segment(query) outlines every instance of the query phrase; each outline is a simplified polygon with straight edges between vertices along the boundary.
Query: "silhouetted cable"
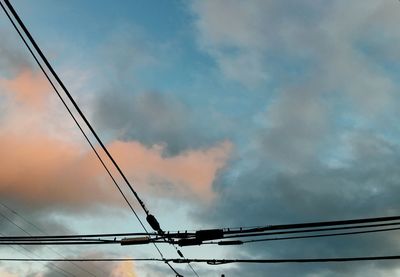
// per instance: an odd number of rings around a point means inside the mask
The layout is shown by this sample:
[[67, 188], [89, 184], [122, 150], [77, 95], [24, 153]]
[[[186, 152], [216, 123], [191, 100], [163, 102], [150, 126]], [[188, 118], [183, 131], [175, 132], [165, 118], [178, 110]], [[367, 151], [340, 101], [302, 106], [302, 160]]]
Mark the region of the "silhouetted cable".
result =
[[80, 124], [63, 98], [55, 85], [38, 59], [20, 31], [7, 11], [4, 6], [0, 0], [0, 4], [7, 16], [10, 21], [22, 40], [37, 64], [54, 90], [71, 117], [75, 123], [95, 154], [98, 159], [110, 177], [127, 204], [135, 215], [138, 220], [142, 226], [144, 226], [136, 212], [130, 203], [120, 187], [101, 157], [96, 149], [88, 137]]
[[91, 245], [110, 244], [119, 244], [122, 242], [114, 241], [0, 241], [0, 245], [43, 245], [41, 246], [50, 245]]
[[134, 195], [145, 212], [148, 216], [149, 211], [137, 193], [133, 188], [129, 181], [102, 141], [78, 105], [68, 90], [43, 53], [19, 16], [9, 1], [10, 0], [3, 0], [11, 12], [21, 28], [39, 55], [46, 66], [50, 71], [69, 99], [78, 113], [92, 133], [101, 147], [115, 167], [126, 183], [131, 191]]
[[[31, 221], [27, 219], [16, 211], [5, 204], [0, 202], [0, 205], [12, 213], [20, 218], [25, 222], [32, 226], [38, 231], [47, 235], [49, 235], [48, 234]], [[71, 262], [71, 264], [83, 271], [87, 273], [92, 276], [96, 277], [96, 275], [95, 275], [89, 271], [78, 264]], [[63, 258], [67, 258], [64, 255], [55, 250], [56, 249], [51, 248], [53, 252], [57, 254]], [[94, 267], [105, 274], [108, 274], [100, 268], [95, 265], [94, 266]], [[32, 235], [29, 236], [32, 237]]]
[[308, 259], [310, 258], [290, 259], [201, 259], [173, 260], [173, 262], [178, 263], [206, 263], [210, 265], [219, 265], [231, 263], [264, 263], [268, 264], [285, 263], [336, 263], [345, 262], [368, 261], [379, 261], [400, 260], [400, 255], [395, 255], [393, 256], [375, 256], [353, 257], [329, 258], [314, 258]]
[[400, 225], [400, 222], [397, 222], [393, 223], [376, 224], [362, 225], [355, 225], [343, 227], [323, 228], [316, 228], [300, 230], [281, 231], [273, 232], [248, 233], [239, 235], [232, 235], [224, 236], [224, 239], [238, 238], [243, 237], [264, 236], [274, 235], [289, 234], [301, 233], [318, 232], [334, 231], [341, 230], [367, 228], [372, 228], [390, 226], [395, 226]]
[[261, 232], [273, 230], [299, 229], [304, 228], [326, 227], [333, 226], [345, 225], [358, 224], [363, 224], [377, 222], [384, 222], [391, 221], [400, 220], [400, 216], [390, 216], [386, 217], [366, 218], [348, 220], [326, 221], [317, 222], [301, 223], [293, 224], [271, 225], [261, 227], [251, 228], [242, 227], [237, 230], [229, 230], [231, 229], [224, 230], [224, 234], [231, 234], [248, 233]]
[[99, 258], [77, 259], [36, 259], [0, 258], [0, 261], [15, 262], [65, 262], [69, 261], [82, 262], [122, 262], [126, 261], [143, 262], [170, 262], [182, 264], [183, 263], [206, 263], [210, 265], [219, 265], [231, 263], [266, 263], [270, 264], [283, 263], [338, 263], [345, 262], [378, 261], [400, 260], [400, 255], [390, 255], [386, 256], [371, 256], [349, 257], [318, 258], [280, 259], [168, 259], [146, 258]]
[[[132, 192], [147, 215], [147, 221], [152, 227], [158, 231], [162, 231], [155, 217], [150, 214], [144, 203], [133, 188], [130, 183], [101, 140], [67, 89], [50, 64], [42, 52], [18, 15], [13, 7], [8, 0], [4, 0], [5, 3], [39, 55], [58, 83], [64, 91], [71, 102], [94, 136], [103, 150], [116, 168]], [[0, 5], [4, 11], [21, 38], [31, 54], [37, 63], [66, 108], [95, 153], [98, 158], [118, 189], [145, 231], [148, 232], [144, 225], [133, 208], [105, 164], [75, 117], [53, 83], [27, 42], [21, 33], [6, 9], [0, 0]], [[177, 276], [181, 276], [167, 261], [166, 263]], [[163, 254], [156, 244], [153, 244], [160, 255], [163, 259]], [[158, 225], [158, 230], [153, 227]]]
[[[29, 236], [31, 236], [31, 234], [23, 228], [16, 223], [11, 219], [2, 213], [0, 211], [0, 215], [13, 225]], [[40, 245], [45, 246], [45, 244], [41, 243], [18, 243], [12, 242], [8, 243], [3, 241], [0, 241], [0, 245]], [[83, 268], [78, 265], [75, 265], [72, 263], [74, 266], [87, 273], [92, 276], [97, 277], [94, 274]], [[55, 250], [51, 248], [46, 246], [47, 248], [56, 254], [64, 258], [66, 258], [61, 254], [59, 253]], [[47, 243], [50, 244], [57, 244], [55, 243]]]
[[[282, 240], [301, 239], [314, 238], [325, 237], [340, 236], [351, 235], [362, 234], [371, 233], [384, 232], [391, 231], [400, 230], [399, 226], [398, 228], [391, 228], [372, 230], [363, 231], [345, 232], [337, 233], [323, 234], [311, 235], [301, 236], [281, 237], [273, 238], [257, 239], [238, 241], [234, 241], [237, 242], [231, 245], [237, 245], [241, 244], [258, 242], [273, 241]], [[209, 242], [204, 242], [201, 244], [209, 244], [230, 245], [227, 241], [213, 241]]]
[[[148, 233], [116, 233], [112, 234], [95, 234], [75, 235], [65, 235], [45, 236], [28, 236], [30, 237], [24, 236], [9, 236], [2, 238], [0, 236], [0, 240], [4, 239], [13, 240], [33, 239], [41, 240], [60, 239], [75, 239], [93, 238], [112, 237], [133, 236], [141, 236], [148, 235]], [[158, 235], [156, 234], [149, 234], [152, 235]]]
[[[60, 275], [69, 277], [71, 276], [76, 277], [76, 276], [69, 272], [59, 267], [51, 262], [50, 262], [45, 266], [51, 267]], [[28, 256], [32, 255], [39, 258], [40, 258], [40, 256], [36, 254], [28, 248], [23, 246], [19, 246], [20, 248], [24, 250], [28, 253], [30, 253], [30, 255], [23, 253], [14, 246], [13, 245], [9, 245], [9, 247], [13, 248], [15, 250], [25, 256], [29, 258], [27, 259], [32, 259], [32, 258]], [[0, 236], [4, 236], [4, 234], [0, 232]]]

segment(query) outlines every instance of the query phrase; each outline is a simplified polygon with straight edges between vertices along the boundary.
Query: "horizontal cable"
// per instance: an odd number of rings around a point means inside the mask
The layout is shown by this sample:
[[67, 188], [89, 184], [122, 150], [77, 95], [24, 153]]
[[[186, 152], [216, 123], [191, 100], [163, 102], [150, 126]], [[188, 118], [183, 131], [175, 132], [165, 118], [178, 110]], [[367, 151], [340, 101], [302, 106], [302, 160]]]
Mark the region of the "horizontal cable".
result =
[[[348, 235], [363, 234], [368, 233], [385, 232], [389, 231], [400, 230], [399, 226], [398, 228], [391, 228], [372, 230], [362, 231], [346, 232], [338, 233], [324, 234], [312, 235], [300, 236], [282, 237], [272, 238], [258, 239], [239, 241], [235, 241], [237, 245], [238, 244], [250, 243], [259, 242], [269, 241], [284, 240], [298, 239], [315, 238], [323, 237], [340, 236]], [[224, 245], [224, 243], [228, 242], [230, 241], [212, 241], [208, 242], [204, 242], [201, 244], [217, 244]], [[225, 245], [229, 245], [230, 244], [225, 244]]]
[[223, 234], [253, 233], [256, 232], [260, 232], [272, 230], [300, 229], [303, 228], [326, 227], [333, 226], [357, 224], [362, 224], [378, 222], [384, 222], [391, 221], [400, 220], [400, 216], [390, 216], [386, 217], [366, 218], [346, 220], [328, 221], [314, 222], [291, 224], [273, 225], [269, 225], [261, 227], [251, 228], [241, 227], [237, 230], [225, 229]]
[[262, 236], [274, 235], [289, 234], [299, 233], [320, 232], [332, 231], [343, 230], [354, 229], [367, 228], [380, 227], [391, 226], [395, 226], [400, 225], [400, 222], [395, 222], [393, 223], [374, 224], [362, 225], [355, 225], [342, 227], [324, 228], [318, 228], [299, 230], [282, 231], [272, 232], [247, 233], [240, 235], [232, 235], [224, 236], [224, 239], [235, 238], [243, 237]]
[[171, 259], [149, 258], [98, 258], [72, 259], [51, 259], [41, 258], [37, 259], [23, 258], [0, 258], [0, 261], [5, 262], [66, 262], [70, 261], [77, 262], [119, 262], [124, 261], [147, 262], [161, 262], [168, 263], [166, 262], [183, 263], [206, 263], [212, 265], [218, 265], [232, 263], [306, 263], [319, 263], [342, 262], [371, 261], [379, 261], [400, 260], [400, 255], [391, 255], [387, 256], [372, 256], [350, 257], [317, 258], [307, 258], [285, 259]]

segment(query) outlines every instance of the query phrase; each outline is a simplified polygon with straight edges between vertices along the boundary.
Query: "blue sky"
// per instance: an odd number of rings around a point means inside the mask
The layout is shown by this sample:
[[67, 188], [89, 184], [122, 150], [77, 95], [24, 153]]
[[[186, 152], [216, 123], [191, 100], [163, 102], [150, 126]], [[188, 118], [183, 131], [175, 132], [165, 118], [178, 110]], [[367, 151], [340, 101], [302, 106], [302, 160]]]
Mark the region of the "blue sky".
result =
[[[158, 217], [165, 229], [191, 229], [253, 225], [391, 215], [398, 214], [399, 206], [395, 197], [400, 188], [397, 164], [400, 159], [399, 98], [399, 80], [400, 6], [398, 1], [310, 1], [239, 0], [169, 1], [36, 1], [16, 0], [12, 3], [81, 107], [150, 208]], [[4, 15], [0, 17], [0, 122], [0, 146], [6, 168], [0, 171], [0, 200], [51, 233], [120, 232], [136, 230], [139, 226], [126, 208], [57, 98], [48, 86]], [[191, 257], [309, 257], [395, 253], [398, 242], [396, 233], [332, 240], [300, 241], [288, 244], [277, 242], [239, 247], [187, 247], [185, 254]], [[267, 274], [278, 276], [344, 276], [393, 276], [399, 270], [396, 264], [373, 263], [348, 266], [196, 266], [201, 276], [261, 276]], [[104, 265], [107, 276], [166, 276], [168, 268], [142, 264]], [[110, 255], [139, 257], [156, 255], [152, 248], [130, 249], [61, 248], [59, 252], [74, 256]], [[20, 267], [2, 263], [1, 270], [10, 276], [55, 276], [55, 271], [42, 265]], [[2, 221], [2, 233], [13, 234], [18, 231]], [[81, 276], [87, 276], [72, 266], [61, 265]], [[55, 254], [45, 249], [34, 249], [43, 256]], [[172, 248], [162, 247], [167, 255], [176, 255]], [[181, 270], [191, 276], [187, 268], [180, 265]], [[4, 248], [1, 256], [11, 254]], [[13, 218], [29, 229], [18, 217]]]

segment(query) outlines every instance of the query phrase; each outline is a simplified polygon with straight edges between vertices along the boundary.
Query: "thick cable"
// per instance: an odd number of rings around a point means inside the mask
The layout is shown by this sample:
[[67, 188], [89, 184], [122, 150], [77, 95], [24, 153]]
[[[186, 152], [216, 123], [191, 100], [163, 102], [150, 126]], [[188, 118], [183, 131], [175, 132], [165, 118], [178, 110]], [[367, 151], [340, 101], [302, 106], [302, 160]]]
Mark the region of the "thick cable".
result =
[[[103, 143], [100, 139], [95, 131], [69, 92], [52, 67], [42, 52], [18, 15], [8, 0], [3, 0], [21, 27], [39, 55], [61, 87], [64, 91], [71, 102], [94, 136], [103, 150], [112, 162], [132, 192], [147, 215], [149, 215], [149, 212], [144, 203], [130, 184], [128, 180]], [[95, 153], [118, 189], [145, 231], [148, 232], [144, 225], [131, 205], [124, 194], [98, 153], [75, 117], [53, 83], [41, 64], [38, 60], [30, 47], [1, 2], [0, 4], [7, 16], [30, 52], [55, 91], [70, 114]], [[181, 276], [167, 261], [166, 263], [177, 276]], [[159, 254], [163, 259], [163, 254], [156, 244], [153, 244]]]

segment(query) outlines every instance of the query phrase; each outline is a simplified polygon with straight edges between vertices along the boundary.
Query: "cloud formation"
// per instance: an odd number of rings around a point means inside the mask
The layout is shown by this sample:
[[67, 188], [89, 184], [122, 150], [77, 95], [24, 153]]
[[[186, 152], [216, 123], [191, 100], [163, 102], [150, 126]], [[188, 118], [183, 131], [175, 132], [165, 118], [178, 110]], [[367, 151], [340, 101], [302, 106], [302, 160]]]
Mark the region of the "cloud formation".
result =
[[[68, 137], [68, 129], [63, 131], [63, 126], [52, 126], [53, 130], [48, 131], [51, 114], [46, 114], [49, 94], [46, 84], [35, 72], [23, 71], [13, 79], [0, 82], [0, 86], [12, 91], [16, 96], [10, 103], [24, 102], [23, 106], [14, 105], [14, 112], [8, 114], [7, 124], [2, 129], [0, 133], [0, 151], [2, 155], [2, 163], [0, 169], [0, 190], [2, 197], [14, 200], [25, 204], [29, 203], [36, 206], [81, 207], [100, 204], [106, 204], [116, 205], [120, 200], [116, 190], [92, 152], [74, 139], [70, 140], [54, 135], [61, 131]], [[164, 153], [165, 148], [156, 145], [149, 147], [134, 141], [115, 141], [108, 144], [109, 150], [125, 170], [127, 176], [135, 181], [135, 185], [143, 191], [157, 192], [157, 194], [172, 197], [190, 196], [199, 199], [209, 199], [212, 195], [212, 184], [217, 173], [224, 165], [232, 148], [230, 142], [224, 142], [213, 147], [196, 150], [188, 150], [177, 155], [165, 157]], [[30, 107], [38, 108], [35, 115], [26, 115]]]
[[111, 277], [137, 277], [136, 272], [135, 274], [134, 266], [133, 262], [121, 262], [112, 270]]
[[[225, 78], [251, 88], [258, 87], [257, 93], [271, 94], [271, 101], [266, 104], [266, 111], [258, 115], [262, 126], [252, 136], [251, 144], [241, 158], [231, 162], [214, 184], [217, 194], [215, 205], [205, 211], [201, 219], [216, 226], [246, 226], [347, 218], [367, 217], [396, 214], [400, 207], [394, 197], [399, 191], [399, 177], [396, 166], [400, 157], [396, 128], [389, 119], [398, 117], [398, 82], [389, 68], [393, 68], [393, 43], [400, 37], [397, 26], [400, 20], [396, 13], [400, 8], [397, 2], [355, 1], [350, 3], [346, 1], [264, 1], [222, 1], [193, 1], [192, 10], [195, 16], [195, 25], [201, 49], [210, 55]], [[366, 254], [389, 254], [398, 246], [396, 233], [355, 237], [350, 238], [280, 242], [261, 243], [227, 250], [248, 257], [269, 257], [284, 258], [293, 257], [354, 256]], [[230, 273], [235, 275], [264, 276], [266, 271], [273, 276], [365, 276], [365, 265], [355, 264], [349, 266], [342, 265], [282, 266], [241, 266]], [[371, 275], [389, 276], [397, 269], [394, 263], [373, 263], [367, 268]], [[250, 65], [257, 56], [257, 66], [232, 66], [236, 60], [246, 59]], [[211, 211], [220, 211], [214, 217], [210, 218]]]
[[16, 77], [9, 79], [0, 78], [0, 89], [10, 93], [13, 98], [19, 103], [32, 107], [36, 109], [43, 109], [43, 105], [46, 103], [46, 99], [51, 92], [50, 85], [41, 72], [33, 71], [28, 68], [22, 70], [18, 73]]
[[210, 139], [208, 134], [199, 129], [191, 111], [178, 99], [172, 95], [153, 91], [142, 92], [131, 96], [121, 92], [123, 88], [120, 89], [114, 88], [111, 92], [98, 95], [95, 100], [93, 116], [94, 120], [94, 124], [102, 130], [113, 133], [116, 138], [127, 141], [132, 140], [139, 141], [145, 145], [150, 146], [156, 144], [165, 146], [165, 154], [170, 155], [176, 155], [187, 150], [203, 148], [215, 143], [215, 140]]

